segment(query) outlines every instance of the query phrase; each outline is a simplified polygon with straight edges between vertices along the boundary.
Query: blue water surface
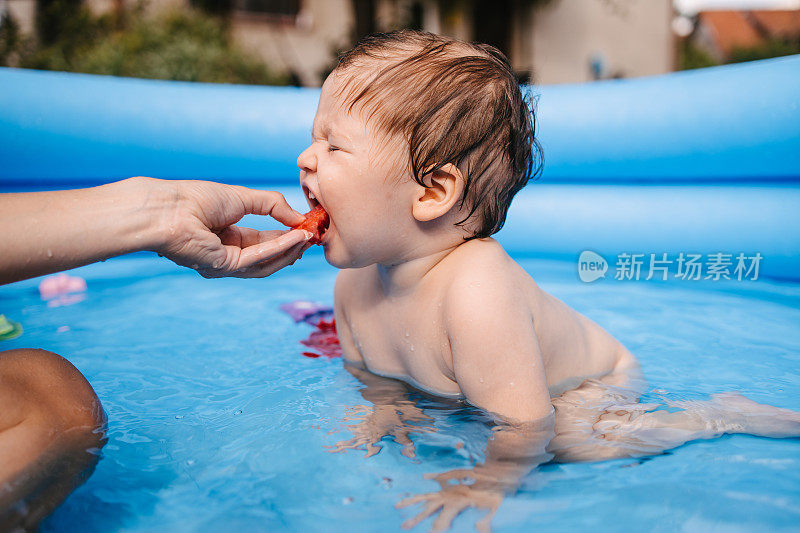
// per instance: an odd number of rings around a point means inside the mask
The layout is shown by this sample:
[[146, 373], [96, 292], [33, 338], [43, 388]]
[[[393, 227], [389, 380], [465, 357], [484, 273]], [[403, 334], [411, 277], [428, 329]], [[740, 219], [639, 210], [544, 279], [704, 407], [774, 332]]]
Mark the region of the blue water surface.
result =
[[[337, 360], [305, 358], [299, 341], [311, 331], [278, 311], [279, 304], [301, 298], [331, 303], [335, 272], [315, 249], [293, 267], [264, 280], [206, 279], [150, 254], [137, 254], [78, 269], [90, 287], [85, 302], [51, 308], [39, 299], [35, 279], [0, 288], [0, 311], [26, 328], [21, 338], [0, 343], [0, 349], [38, 346], [64, 355], [86, 375], [101, 399], [109, 417], [109, 440], [93, 476], [44, 522], [43, 531], [395, 531], [419, 509], [396, 510], [393, 505], [405, 496], [434, 491], [439, 487], [422, 474], [469, 467], [481, 459], [490, 432], [482, 414], [468, 407], [419, 399], [438, 431], [415, 436], [417, 459], [401, 456], [401, 446], [386, 438], [381, 453], [366, 460], [361, 450], [332, 455], [325, 447], [350, 437], [343, 423], [346, 407], [366, 404], [359, 394], [360, 384]], [[574, 263], [518, 255], [517, 259], [542, 287], [608, 329], [639, 357], [651, 388], [664, 389], [674, 398], [706, 398], [709, 393], [737, 390], [758, 401], [800, 411], [800, 285], [766, 280], [743, 282], [621, 282], [608, 279], [589, 284], [579, 282]], [[493, 522], [494, 531], [574, 531], [597, 528], [607, 531], [796, 531], [800, 526], [800, 442], [738, 435], [691, 443], [646, 460], [620, 460], [587, 464], [549, 464], [530, 472], [518, 494], [505, 500]], [[455, 519], [454, 531], [470, 531], [482, 513], [471, 509]], [[417, 530], [428, 530], [433, 520], [428, 518]]]

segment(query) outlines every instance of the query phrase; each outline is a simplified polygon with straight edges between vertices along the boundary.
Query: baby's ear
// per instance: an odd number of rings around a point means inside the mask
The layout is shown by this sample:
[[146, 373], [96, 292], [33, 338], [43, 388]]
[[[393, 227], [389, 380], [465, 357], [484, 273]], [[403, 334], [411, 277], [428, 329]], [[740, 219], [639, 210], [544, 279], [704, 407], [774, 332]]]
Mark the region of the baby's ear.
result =
[[438, 218], [448, 213], [461, 198], [464, 188], [464, 179], [462, 173], [454, 164], [449, 163], [444, 165], [439, 169], [424, 176], [423, 180], [426, 186], [419, 186], [412, 206], [412, 213], [415, 219], [421, 222], [427, 222]]

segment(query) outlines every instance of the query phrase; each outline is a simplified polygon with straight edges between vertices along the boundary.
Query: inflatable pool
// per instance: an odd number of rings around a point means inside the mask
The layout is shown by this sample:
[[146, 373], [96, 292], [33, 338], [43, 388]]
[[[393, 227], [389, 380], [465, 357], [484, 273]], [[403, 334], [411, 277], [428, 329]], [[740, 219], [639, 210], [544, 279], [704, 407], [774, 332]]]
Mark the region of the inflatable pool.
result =
[[[762, 254], [761, 274], [786, 280], [800, 277], [800, 55], [783, 58], [647, 78], [578, 85], [551, 86], [538, 89], [538, 134], [545, 152], [545, 173], [518, 196], [500, 239], [512, 250], [572, 259], [587, 247], [612, 258], [625, 251], [648, 253], [712, 252]], [[0, 68], [0, 190], [90, 185], [136, 175], [170, 178], [206, 179], [271, 187], [294, 185], [297, 179], [296, 157], [307, 144], [319, 90], [182, 83]]]
[[[404, 496], [437, 490], [422, 474], [469, 467], [480, 460], [490, 432], [482, 412], [410, 393], [409, 398], [425, 412], [434, 431], [411, 431], [417, 457], [406, 457], [400, 444], [384, 438], [381, 453], [368, 459], [358, 449], [332, 455], [326, 447], [351, 437], [348, 409], [365, 404], [360, 383], [335, 359], [303, 357], [300, 341], [311, 332], [279, 311], [281, 304], [302, 298], [330, 304], [335, 272], [315, 249], [294, 266], [264, 280], [207, 280], [150, 254], [135, 254], [76, 270], [87, 282], [85, 299], [51, 308], [40, 297], [35, 279], [0, 287], [0, 313], [21, 326], [22, 336], [0, 342], [0, 350], [35, 346], [62, 354], [85, 372], [109, 414], [109, 441], [93, 476], [42, 524], [45, 531], [393, 531], [416, 510], [393, 508]], [[712, 393], [737, 389], [755, 400], [800, 411], [800, 56], [655, 77], [538, 89], [538, 131], [545, 153], [545, 172], [518, 195], [499, 239], [542, 287], [601, 324], [639, 356], [653, 392], [642, 400], [703, 398]], [[0, 192], [87, 186], [134, 175], [212, 179], [283, 191], [296, 208], [305, 205], [297, 184], [296, 155], [306, 146], [318, 90], [196, 84], [0, 69]], [[796, 439], [774, 440], [737, 435], [688, 444], [658, 457], [587, 464], [547, 464], [530, 473], [518, 493], [505, 499], [493, 523], [495, 531], [650, 530], [794, 530], [800, 522], [800, 446]], [[678, 257], [700, 256], [705, 268], [698, 279], [678, 276]], [[471, 510], [456, 518], [454, 531], [471, 531], [481, 513]], [[728, 258], [727, 276], [712, 276], [709, 269], [719, 253]], [[647, 276], [651, 259], [672, 261], [668, 274]], [[624, 266], [635, 256], [642, 260], [640, 276]], [[736, 256], [748, 260], [737, 278]], [[249, 223], [261, 227], [269, 223], [250, 216]]]

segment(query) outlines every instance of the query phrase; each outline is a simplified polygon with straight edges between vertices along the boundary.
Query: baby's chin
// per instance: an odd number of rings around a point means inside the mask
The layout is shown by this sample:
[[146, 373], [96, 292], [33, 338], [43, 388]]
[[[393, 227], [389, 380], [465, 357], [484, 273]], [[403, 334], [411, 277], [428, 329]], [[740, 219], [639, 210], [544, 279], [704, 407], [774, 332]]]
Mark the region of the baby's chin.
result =
[[367, 261], [367, 262], [355, 260], [355, 259], [332, 252], [326, 247], [325, 252], [325, 260], [332, 266], [339, 269], [349, 269], [362, 268], [374, 263], [374, 261]]
[[347, 250], [343, 243], [332, 240], [324, 244], [324, 255], [327, 262], [332, 266], [339, 269], [350, 269], [361, 268], [375, 264], [376, 261], [372, 258], [362, 257], [361, 254], [355, 254]]

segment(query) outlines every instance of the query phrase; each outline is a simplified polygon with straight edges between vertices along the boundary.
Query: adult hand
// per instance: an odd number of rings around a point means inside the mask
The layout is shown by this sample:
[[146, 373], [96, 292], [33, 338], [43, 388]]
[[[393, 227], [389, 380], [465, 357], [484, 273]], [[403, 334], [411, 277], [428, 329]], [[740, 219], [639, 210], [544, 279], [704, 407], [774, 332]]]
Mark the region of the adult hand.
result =
[[291, 208], [279, 193], [202, 181], [170, 181], [138, 177], [93, 188], [62, 191], [0, 194], [0, 250], [0, 284], [65, 270], [134, 251], [155, 251], [179, 264], [193, 268], [206, 277], [264, 277], [294, 262], [307, 248], [311, 234], [302, 230], [259, 231], [234, 225], [246, 214], [268, 215], [288, 226], [299, 224], [304, 218]]
[[[308, 247], [312, 233], [301, 230], [284, 230], [262, 231], [234, 225], [246, 214], [268, 215], [287, 226], [299, 224], [304, 217], [292, 209], [280, 193], [202, 181], [162, 182], [161, 186], [173, 189], [175, 208], [165, 215], [162, 243], [155, 247], [155, 251], [181, 265], [195, 269], [205, 277], [265, 277], [295, 262]], [[144, 177], [142, 187], [151, 187], [153, 182]]]

